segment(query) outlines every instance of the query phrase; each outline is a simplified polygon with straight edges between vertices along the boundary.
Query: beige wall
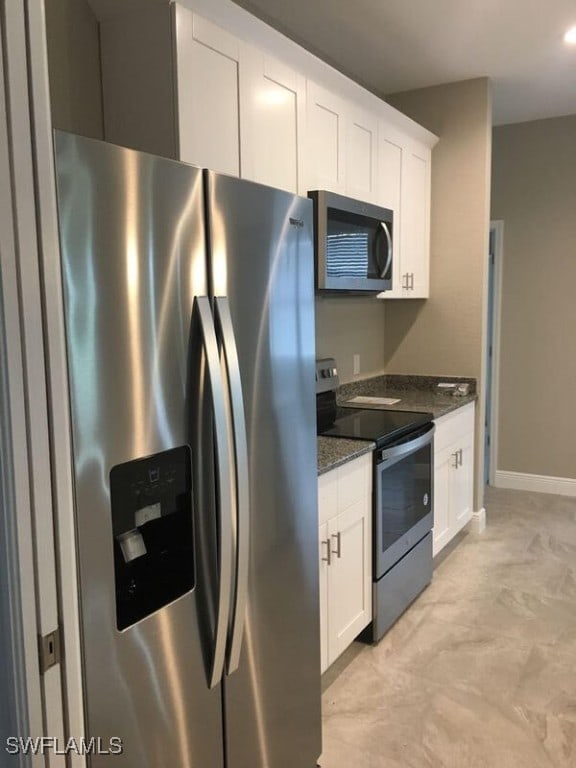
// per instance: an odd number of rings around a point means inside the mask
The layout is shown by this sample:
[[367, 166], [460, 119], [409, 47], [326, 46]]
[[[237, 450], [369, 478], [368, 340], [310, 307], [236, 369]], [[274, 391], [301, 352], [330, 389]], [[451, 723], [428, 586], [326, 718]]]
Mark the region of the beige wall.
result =
[[96, 138], [103, 138], [102, 90], [101, 85], [98, 23], [86, 0], [45, 0], [52, 119], [54, 127]]
[[547, 476], [576, 479], [576, 319], [576, 115], [495, 128], [493, 145], [492, 218], [504, 220], [502, 294], [498, 469]]
[[[344, 296], [335, 298], [316, 298], [316, 357], [334, 357], [337, 362], [341, 384], [384, 373], [384, 326], [385, 302], [374, 298]], [[353, 354], [360, 354], [360, 375], [353, 375]]]
[[486, 77], [394, 95], [388, 98], [389, 102], [439, 136], [440, 140], [433, 151], [432, 170], [431, 251], [430, 298], [426, 301], [386, 302], [385, 365], [389, 373], [474, 376], [478, 380], [480, 395], [477, 408], [476, 472], [475, 495], [476, 510], [482, 507], [483, 492], [482, 471], [484, 448], [484, 386], [487, 257], [490, 213], [491, 107], [489, 83]]

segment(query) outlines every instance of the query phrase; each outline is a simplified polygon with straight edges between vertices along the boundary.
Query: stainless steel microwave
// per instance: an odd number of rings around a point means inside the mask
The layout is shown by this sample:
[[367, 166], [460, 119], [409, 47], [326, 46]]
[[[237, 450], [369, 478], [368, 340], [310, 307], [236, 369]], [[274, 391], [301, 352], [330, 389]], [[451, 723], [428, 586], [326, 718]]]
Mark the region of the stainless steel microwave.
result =
[[393, 246], [394, 242], [393, 214], [391, 210], [326, 191], [309, 191], [308, 195], [314, 202], [316, 281], [316, 290], [320, 292], [331, 292], [340, 291], [358, 294], [373, 294], [392, 289]]

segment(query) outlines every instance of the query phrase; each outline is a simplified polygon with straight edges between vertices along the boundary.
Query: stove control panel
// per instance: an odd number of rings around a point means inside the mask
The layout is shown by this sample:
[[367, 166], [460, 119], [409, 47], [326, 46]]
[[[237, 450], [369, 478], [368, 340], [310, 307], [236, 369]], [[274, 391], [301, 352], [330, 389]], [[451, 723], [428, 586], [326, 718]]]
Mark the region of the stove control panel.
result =
[[336, 365], [336, 361], [332, 358], [316, 359], [316, 393], [319, 394], [325, 392], [337, 390], [339, 385], [339, 379]]

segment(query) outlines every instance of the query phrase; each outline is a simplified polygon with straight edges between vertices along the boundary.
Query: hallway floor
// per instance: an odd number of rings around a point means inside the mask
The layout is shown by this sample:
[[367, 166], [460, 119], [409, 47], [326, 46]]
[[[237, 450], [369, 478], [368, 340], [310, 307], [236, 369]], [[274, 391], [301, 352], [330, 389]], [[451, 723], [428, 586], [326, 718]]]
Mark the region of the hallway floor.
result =
[[489, 488], [486, 495], [487, 529], [481, 536], [468, 535], [437, 564], [431, 584], [376, 647], [354, 644], [324, 676], [322, 768], [576, 768], [576, 498]]

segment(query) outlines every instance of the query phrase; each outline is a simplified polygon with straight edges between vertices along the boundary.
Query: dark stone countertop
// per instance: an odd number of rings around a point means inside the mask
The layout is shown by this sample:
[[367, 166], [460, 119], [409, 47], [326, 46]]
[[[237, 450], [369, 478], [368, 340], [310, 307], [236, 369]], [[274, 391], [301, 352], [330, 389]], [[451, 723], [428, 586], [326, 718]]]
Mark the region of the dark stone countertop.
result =
[[[338, 392], [338, 403], [343, 406], [351, 405], [346, 401], [356, 396], [367, 396], [397, 398], [401, 402], [386, 406], [359, 404], [352, 407], [423, 412], [431, 412], [436, 419], [461, 407], [477, 400], [476, 382], [474, 378], [444, 376], [440, 377], [386, 374], [376, 377], [342, 385]], [[317, 437], [317, 473], [320, 475], [374, 449], [375, 445], [371, 442], [329, 437]], [[469, 385], [469, 394], [461, 396], [441, 392], [437, 390], [437, 382], [464, 383]]]
[[372, 451], [375, 447], [374, 442], [345, 439], [332, 437], [317, 437], [317, 474], [320, 475], [341, 465], [359, 456]]
[[[472, 378], [444, 376], [440, 377], [422, 376], [409, 376], [387, 374], [343, 385], [338, 390], [338, 403], [342, 406], [391, 410], [431, 412], [435, 419], [459, 408], [477, 399], [476, 380]], [[382, 406], [371, 404], [351, 404], [346, 401], [357, 396], [366, 396], [383, 397], [399, 399], [398, 404]], [[438, 382], [469, 384], [469, 395], [458, 395], [438, 391], [437, 386]]]

